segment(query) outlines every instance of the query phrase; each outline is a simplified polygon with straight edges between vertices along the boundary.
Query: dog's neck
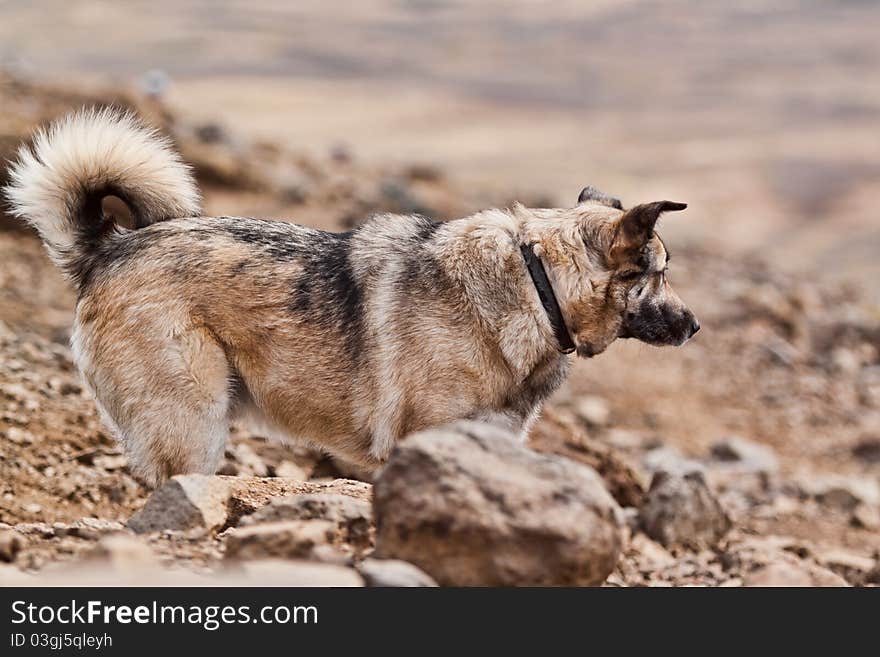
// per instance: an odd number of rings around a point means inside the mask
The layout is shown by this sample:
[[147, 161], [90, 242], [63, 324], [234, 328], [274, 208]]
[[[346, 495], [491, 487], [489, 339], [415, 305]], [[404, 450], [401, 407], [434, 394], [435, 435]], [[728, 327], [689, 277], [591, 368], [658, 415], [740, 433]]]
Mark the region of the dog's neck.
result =
[[561, 310], [557, 299], [540, 258], [535, 253], [531, 244], [520, 244], [520, 250], [534, 286], [552, 327], [559, 351], [564, 354], [570, 354], [577, 348], [572, 339]]
[[489, 210], [465, 218], [447, 222], [437, 236], [435, 244], [447, 273], [462, 286], [463, 301], [472, 308], [497, 344], [509, 369], [520, 379], [524, 378], [556, 361], [567, 362], [568, 358], [559, 350], [560, 342], [538, 294], [520, 248], [523, 243], [520, 221], [511, 213], [499, 210]]

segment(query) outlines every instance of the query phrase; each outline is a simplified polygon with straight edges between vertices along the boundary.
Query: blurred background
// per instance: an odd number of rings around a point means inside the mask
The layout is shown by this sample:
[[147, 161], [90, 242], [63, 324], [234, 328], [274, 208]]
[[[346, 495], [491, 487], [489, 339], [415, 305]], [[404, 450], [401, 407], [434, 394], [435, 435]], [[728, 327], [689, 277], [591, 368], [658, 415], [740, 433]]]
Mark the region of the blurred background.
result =
[[[742, 2], [633, 0], [482, 2], [375, 0], [347, 4], [313, 0], [129, 1], [47, 0], [39, 2], [0, 1], [0, 143], [4, 158], [37, 124], [80, 105], [108, 101], [132, 106], [173, 135], [200, 178], [210, 212], [275, 217], [331, 229], [350, 228], [375, 210], [418, 212], [444, 219], [517, 200], [533, 205], [573, 205], [580, 188], [589, 184], [621, 198], [626, 205], [666, 198], [689, 203], [688, 211], [665, 219], [660, 229], [673, 254], [672, 280], [705, 327], [697, 339], [679, 351], [617, 343], [602, 357], [578, 363], [571, 381], [556, 397], [536, 434], [535, 445], [581, 458], [599, 444], [633, 472], [636, 497], [659, 467], [700, 467], [729, 509], [742, 536], [777, 536], [818, 556], [828, 546], [854, 557], [835, 571], [864, 584], [880, 544], [880, 226], [880, 4], [857, 0], [791, 0]], [[9, 218], [0, 218], [0, 317], [5, 331], [0, 376], [6, 378], [3, 467], [17, 473], [4, 478], [0, 521], [70, 520], [85, 513], [121, 518], [140, 504], [144, 493], [125, 473], [125, 462], [101, 428], [84, 393], [77, 392], [66, 346], [74, 298], [30, 235]], [[650, 568], [636, 549], [617, 576], [620, 583], [724, 583], [742, 577], [696, 553]], [[321, 459], [286, 453], [240, 431], [227, 456], [227, 472], [272, 474], [283, 461], [304, 469], [304, 476], [323, 476]], [[57, 491], [61, 471], [70, 490]]]
[[456, 179], [502, 192], [532, 192], [568, 203], [587, 182], [632, 202], [662, 197], [685, 198], [694, 210], [666, 230], [743, 253], [759, 252], [788, 269], [819, 269], [828, 275], [877, 276], [880, 229], [873, 206], [880, 173], [880, 46], [876, 37], [880, 12], [875, 3], [856, 0], [706, 1], [468, 2], [376, 0], [355, 3], [258, 1], [116, 2], [58, 0], [31, 3], [1, 2], [0, 57], [8, 67], [44, 79], [92, 79], [136, 86], [152, 68], [168, 76], [167, 102], [181, 112], [227, 123], [250, 136], [277, 141], [306, 152], [321, 153], [342, 142], [367, 161], [435, 162]]

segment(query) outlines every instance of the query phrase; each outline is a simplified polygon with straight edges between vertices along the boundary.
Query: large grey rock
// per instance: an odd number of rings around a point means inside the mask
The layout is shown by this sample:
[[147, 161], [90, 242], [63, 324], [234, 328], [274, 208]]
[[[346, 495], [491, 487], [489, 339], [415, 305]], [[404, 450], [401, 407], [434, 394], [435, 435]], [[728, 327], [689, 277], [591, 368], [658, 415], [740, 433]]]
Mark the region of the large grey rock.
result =
[[596, 585], [603, 582], [615, 566], [622, 547], [620, 509], [593, 469], [562, 457], [539, 454], [520, 445], [513, 435], [492, 425], [462, 421], [446, 427], [409, 436], [396, 450], [374, 484], [374, 512], [377, 524], [376, 557], [401, 559], [417, 565], [442, 585]]
[[645, 533], [665, 546], [681, 545], [698, 549], [716, 545], [732, 525], [725, 511], [708, 487], [702, 472], [693, 472], [683, 475], [661, 471], [655, 474], [644, 502], [639, 511], [640, 524]]

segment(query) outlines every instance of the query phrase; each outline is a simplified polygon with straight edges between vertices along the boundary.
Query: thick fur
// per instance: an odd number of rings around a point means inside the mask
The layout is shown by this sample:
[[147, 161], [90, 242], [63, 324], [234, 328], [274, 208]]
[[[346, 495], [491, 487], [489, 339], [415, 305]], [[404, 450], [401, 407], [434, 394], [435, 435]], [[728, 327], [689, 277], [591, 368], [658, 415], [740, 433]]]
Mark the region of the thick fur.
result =
[[[230, 419], [246, 417], [270, 435], [303, 439], [363, 466], [374, 467], [386, 459], [398, 440], [413, 431], [461, 418], [493, 419], [524, 435], [543, 402], [563, 380], [571, 360], [559, 352], [553, 332], [518, 247], [529, 242], [544, 263], [580, 355], [598, 354], [620, 335], [637, 333], [642, 304], [658, 302], [679, 325], [693, 318], [665, 281], [665, 248], [637, 212], [623, 212], [606, 198], [582, 198], [574, 209], [536, 210], [517, 206], [510, 210], [492, 210], [440, 224], [418, 216], [379, 215], [349, 233], [331, 233], [287, 223], [232, 217], [193, 217], [198, 198], [187, 171], [166, 145], [127, 116], [95, 112], [76, 115], [40, 134], [34, 151], [23, 150], [8, 193], [18, 214], [36, 226], [56, 261], [68, 272], [79, 289], [73, 344], [76, 359], [105, 419], [127, 449], [134, 471], [153, 484], [180, 472], [214, 472], [223, 454]], [[111, 192], [129, 202], [142, 220], [137, 230], [109, 229], [83, 198]], [[687, 336], [678, 324], [655, 330], [655, 343], [681, 343]]]
[[31, 146], [23, 145], [19, 150], [17, 160], [9, 169], [10, 184], [6, 190], [14, 213], [29, 222], [39, 233], [52, 259], [77, 284], [92, 252], [115, 227], [101, 216], [101, 200], [110, 194], [121, 198], [131, 208], [137, 228], [175, 217], [196, 216], [200, 214], [200, 196], [189, 168], [184, 164], [167, 139], [143, 124], [133, 114], [107, 109], [86, 109], [67, 117], [36, 133]]

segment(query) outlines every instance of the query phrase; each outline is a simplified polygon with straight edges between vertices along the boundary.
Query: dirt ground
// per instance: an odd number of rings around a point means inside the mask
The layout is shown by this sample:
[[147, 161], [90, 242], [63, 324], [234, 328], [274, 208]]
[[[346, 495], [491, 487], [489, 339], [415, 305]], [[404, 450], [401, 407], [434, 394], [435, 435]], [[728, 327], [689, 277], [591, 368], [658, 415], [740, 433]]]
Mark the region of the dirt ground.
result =
[[[658, 468], [698, 468], [734, 523], [724, 541], [711, 549], [665, 548], [634, 527], [624, 556], [609, 585], [740, 585], [768, 566], [791, 558], [804, 567], [828, 568], [851, 584], [870, 585], [880, 581], [880, 311], [863, 290], [826, 279], [819, 267], [807, 275], [786, 273], [769, 261], [734, 253], [711, 244], [680, 246], [671, 238], [673, 284], [702, 320], [702, 333], [682, 349], [657, 349], [623, 340], [597, 358], [578, 362], [570, 381], [553, 399], [533, 436], [534, 447], [604, 466], [622, 477], [616, 498], [634, 509]], [[95, 535], [124, 523], [144, 503], [149, 492], [128, 474], [124, 456], [103, 427], [71, 361], [68, 344], [74, 294], [50, 263], [36, 238], [7, 217], [0, 218], [0, 521], [27, 538], [11, 558], [14, 568], [31, 572], [80, 556], [92, 549]], [[5, 158], [35, 124], [73, 107], [97, 100], [132, 104], [173, 135], [204, 186], [208, 212], [276, 217], [331, 229], [349, 228], [376, 210], [415, 211], [444, 219], [511, 200], [494, 189], [449, 178], [444, 168], [415, 161], [384, 164], [359, 160], [358, 152], [341, 145], [322, 154], [287, 148], [221, 124], [203, 121], [125, 92], [90, 91], [0, 79], [0, 143]], [[340, 474], [340, 466], [309, 450], [272, 444], [237, 427], [220, 473], [266, 477], [296, 475], [319, 482]], [[163, 535], [152, 539], [152, 547], [169, 563], [210, 570], [223, 557], [224, 543], [215, 537]], [[523, 202], [542, 203], [538, 193]]]

